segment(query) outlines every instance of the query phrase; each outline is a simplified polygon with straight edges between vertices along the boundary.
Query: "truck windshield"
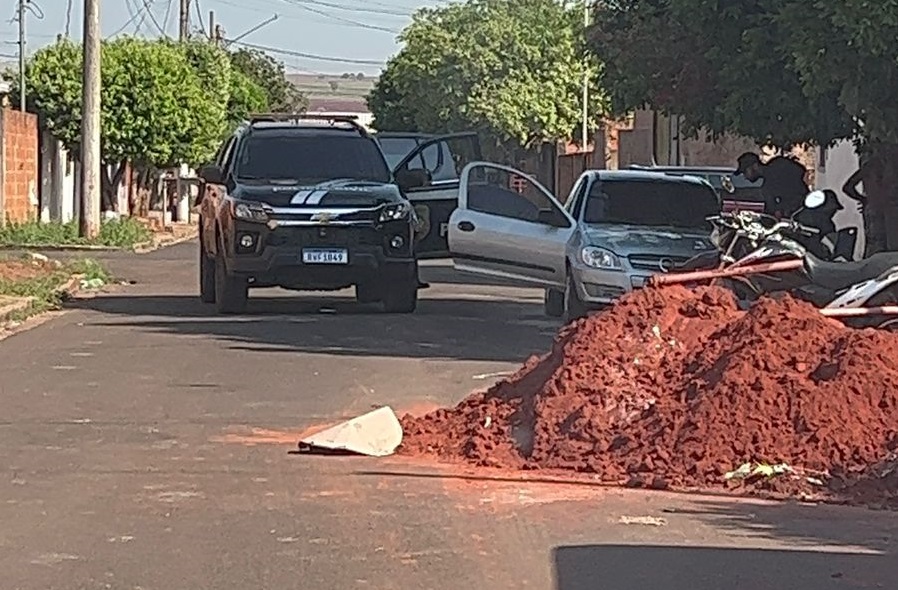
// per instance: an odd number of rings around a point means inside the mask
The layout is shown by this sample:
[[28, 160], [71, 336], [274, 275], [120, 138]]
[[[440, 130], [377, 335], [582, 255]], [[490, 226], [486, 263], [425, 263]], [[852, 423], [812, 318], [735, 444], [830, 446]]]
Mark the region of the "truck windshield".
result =
[[584, 215], [584, 222], [588, 224], [622, 224], [648, 226], [673, 227], [687, 229], [711, 229], [705, 218], [720, 212], [721, 206], [715, 191], [709, 186], [683, 182], [605, 180], [594, 184], [589, 194]]
[[374, 140], [352, 135], [324, 135], [320, 134], [272, 135], [260, 134], [251, 136], [243, 143], [239, 152], [236, 167], [236, 178], [248, 180], [289, 180], [307, 182], [319, 182], [335, 179], [355, 179], [389, 183], [391, 175], [386, 163]]

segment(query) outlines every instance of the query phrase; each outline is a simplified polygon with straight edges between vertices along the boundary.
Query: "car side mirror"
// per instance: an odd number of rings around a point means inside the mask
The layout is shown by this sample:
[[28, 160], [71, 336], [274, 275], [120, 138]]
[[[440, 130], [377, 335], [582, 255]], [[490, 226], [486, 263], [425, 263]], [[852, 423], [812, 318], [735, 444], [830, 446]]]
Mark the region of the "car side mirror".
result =
[[430, 183], [430, 175], [426, 170], [418, 169], [411, 170], [407, 169], [403, 169], [395, 172], [395, 180], [401, 191], [405, 191], [426, 186]]
[[206, 183], [219, 185], [224, 184], [224, 175], [222, 169], [216, 165], [209, 165], [201, 167], [198, 172], [198, 176], [203, 179]]
[[550, 208], [545, 209], [539, 209], [537, 217], [537, 221], [541, 224], [559, 228], [567, 226], [567, 221], [557, 210]]

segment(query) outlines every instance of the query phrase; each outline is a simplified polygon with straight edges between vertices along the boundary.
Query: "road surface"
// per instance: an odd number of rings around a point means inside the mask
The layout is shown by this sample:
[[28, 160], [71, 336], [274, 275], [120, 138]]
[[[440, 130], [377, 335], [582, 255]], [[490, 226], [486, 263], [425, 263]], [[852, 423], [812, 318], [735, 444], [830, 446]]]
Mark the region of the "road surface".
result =
[[354, 303], [349, 294], [328, 297], [272, 291], [252, 299], [248, 316], [215, 317], [195, 298], [195, 244], [185, 244], [143, 256], [113, 255], [107, 261], [118, 276], [136, 282], [115, 292], [76, 302], [67, 312], [0, 342], [0, 567], [3, 589], [286, 590], [534, 588], [539, 589], [797, 589], [890, 588], [898, 573], [898, 515], [857, 509], [764, 503], [552, 483], [488, 480], [434, 466], [390, 460], [292, 455], [299, 432], [388, 403], [400, 412], [453, 403], [547, 346], [557, 325], [542, 316], [540, 292], [483, 282], [472, 284], [443, 265], [429, 265], [423, 277], [433, 283], [414, 316], [386, 316]]

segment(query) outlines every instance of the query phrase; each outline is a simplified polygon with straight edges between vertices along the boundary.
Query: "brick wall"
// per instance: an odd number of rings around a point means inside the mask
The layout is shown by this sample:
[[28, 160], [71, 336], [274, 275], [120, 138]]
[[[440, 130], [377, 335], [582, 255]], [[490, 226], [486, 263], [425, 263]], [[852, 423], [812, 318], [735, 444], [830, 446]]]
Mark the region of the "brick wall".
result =
[[22, 222], [34, 218], [37, 214], [36, 200], [39, 178], [38, 145], [38, 132], [37, 117], [30, 113], [24, 113], [4, 107], [0, 112], [0, 176], [0, 221]]

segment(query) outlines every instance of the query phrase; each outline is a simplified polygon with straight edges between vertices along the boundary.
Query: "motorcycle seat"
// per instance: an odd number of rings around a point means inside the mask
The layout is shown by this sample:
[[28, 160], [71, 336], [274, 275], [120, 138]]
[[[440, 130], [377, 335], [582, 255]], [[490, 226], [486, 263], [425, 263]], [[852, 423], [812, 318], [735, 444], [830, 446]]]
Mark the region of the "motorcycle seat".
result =
[[834, 291], [840, 291], [862, 282], [875, 279], [893, 267], [898, 267], [898, 252], [880, 252], [862, 260], [847, 262], [827, 262], [807, 252], [804, 259], [804, 269], [812, 284]]

